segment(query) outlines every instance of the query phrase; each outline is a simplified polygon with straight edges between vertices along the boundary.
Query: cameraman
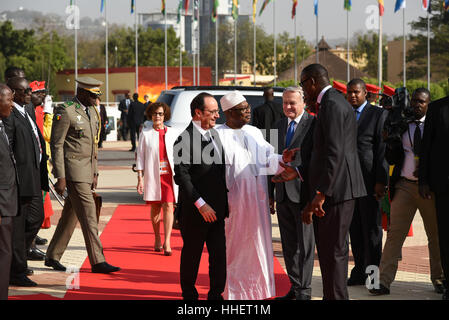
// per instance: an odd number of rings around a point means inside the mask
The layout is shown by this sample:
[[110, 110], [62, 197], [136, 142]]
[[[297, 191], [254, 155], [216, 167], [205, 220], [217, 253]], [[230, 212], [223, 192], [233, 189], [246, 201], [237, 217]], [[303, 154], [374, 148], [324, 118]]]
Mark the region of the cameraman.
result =
[[390, 199], [391, 197], [390, 225], [382, 255], [379, 269], [380, 275], [380, 289], [372, 289], [368, 291], [375, 295], [384, 295], [390, 293], [390, 285], [395, 278], [402, 247], [417, 209], [419, 210], [423, 220], [428, 241], [431, 274], [431, 278], [435, 291], [439, 293], [443, 293], [443, 274], [440, 257], [435, 205], [434, 198], [424, 200], [420, 195], [418, 189], [418, 161], [418, 157], [424, 125], [425, 117], [430, 99], [430, 92], [423, 88], [419, 88], [412, 93], [411, 105], [413, 112], [413, 120], [409, 122], [406, 130], [402, 135], [402, 143], [393, 148], [387, 147], [385, 156], [387, 160], [394, 168], [390, 181]]

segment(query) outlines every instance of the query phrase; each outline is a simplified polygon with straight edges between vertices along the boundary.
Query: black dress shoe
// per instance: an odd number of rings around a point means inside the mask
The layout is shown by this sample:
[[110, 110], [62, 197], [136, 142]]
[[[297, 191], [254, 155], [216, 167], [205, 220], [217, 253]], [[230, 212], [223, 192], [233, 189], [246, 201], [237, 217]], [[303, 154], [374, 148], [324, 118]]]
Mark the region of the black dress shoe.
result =
[[30, 276], [34, 274], [34, 271], [31, 269], [27, 268], [26, 273], [27, 276]]
[[286, 295], [274, 298], [276, 299], [274, 300], [294, 300], [296, 299], [295, 292], [294, 290], [290, 289], [290, 290]]
[[306, 294], [296, 294], [295, 299], [296, 300], [300, 300], [304, 301], [311, 300], [311, 296]]
[[449, 290], [447, 289], [446, 289], [442, 297], [442, 300], [449, 300]]
[[386, 295], [390, 294], [390, 289], [381, 284], [380, 283], [379, 289], [375, 289], [375, 288], [369, 290], [370, 293], [377, 296], [382, 295]]
[[28, 278], [27, 276], [23, 275], [24, 276], [14, 277], [10, 278], [9, 283], [12, 286], [31, 287], [33, 287], [37, 286], [37, 283]]
[[48, 243], [48, 240], [40, 237], [38, 236], [36, 236], [35, 241], [36, 244], [39, 245], [44, 245]]
[[30, 248], [27, 254], [27, 260], [37, 261], [41, 261], [45, 260], [45, 253], [40, 250], [37, 248]]
[[364, 285], [366, 284], [366, 279], [356, 278], [350, 277], [347, 281], [347, 286], [351, 286]]
[[60, 262], [53, 259], [48, 258], [46, 259], [45, 260], [45, 266], [52, 267], [54, 270], [59, 271], [66, 271], [66, 267], [61, 264]]
[[93, 273], [108, 273], [115, 272], [121, 270], [119, 267], [116, 267], [111, 265], [106, 262], [104, 262], [97, 264], [93, 265], [91, 269]]
[[433, 284], [435, 292], [441, 294], [443, 294], [445, 292], [445, 288], [443, 284], [441, 283], [435, 283]]
[[136, 150], [133, 148], [128, 151], [133, 152]]

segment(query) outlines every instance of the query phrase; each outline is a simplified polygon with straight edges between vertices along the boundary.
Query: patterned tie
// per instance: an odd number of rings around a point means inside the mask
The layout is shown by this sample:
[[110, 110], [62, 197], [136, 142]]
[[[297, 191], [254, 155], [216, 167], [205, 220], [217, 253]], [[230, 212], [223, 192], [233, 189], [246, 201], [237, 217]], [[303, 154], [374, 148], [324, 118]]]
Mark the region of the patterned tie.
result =
[[292, 120], [289, 125], [287, 130], [286, 139], [286, 147], [289, 147], [290, 144], [294, 134], [295, 130], [294, 125], [295, 125], [295, 121]]
[[0, 122], [0, 130], [2, 133], [1, 135], [3, 136], [8, 145], [9, 145], [9, 140], [6, 134], [5, 128], [3, 122]]
[[419, 125], [422, 123], [419, 121], [415, 121], [416, 126], [414, 134], [413, 146], [413, 150], [414, 154], [418, 156], [420, 151], [421, 143], [421, 131]]

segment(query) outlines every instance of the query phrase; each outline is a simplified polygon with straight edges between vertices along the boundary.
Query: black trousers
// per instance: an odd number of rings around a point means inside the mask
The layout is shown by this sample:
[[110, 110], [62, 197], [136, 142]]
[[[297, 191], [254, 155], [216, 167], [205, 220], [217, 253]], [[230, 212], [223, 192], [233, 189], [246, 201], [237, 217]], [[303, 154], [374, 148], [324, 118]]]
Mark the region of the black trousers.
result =
[[139, 139], [139, 133], [140, 133], [139, 129], [140, 125], [133, 124], [129, 124], [129, 128], [131, 144], [132, 144], [132, 149], [135, 149], [136, 147], [136, 136], [137, 134], [137, 139]]
[[0, 300], [8, 300], [8, 290], [10, 274], [11, 263], [12, 257], [12, 241], [13, 217], [1, 217], [0, 226]]
[[349, 251], [349, 230], [354, 210], [355, 200], [350, 200], [334, 204], [327, 196], [323, 208], [325, 212], [325, 217], [313, 216], [314, 229], [317, 252], [319, 260], [322, 277], [324, 300], [348, 300], [347, 282]]
[[359, 280], [365, 280], [367, 276], [366, 269], [369, 265], [374, 265], [379, 266], [382, 252], [382, 237], [383, 233], [382, 228], [382, 221], [379, 201], [377, 201], [373, 195], [368, 195], [368, 196], [356, 199], [353, 217], [350, 227], [350, 235], [352, 252], [354, 259], [355, 266], [351, 271], [351, 278]]
[[38, 196], [32, 197], [20, 197], [20, 214], [13, 218], [13, 253], [11, 267], [11, 273], [10, 277], [18, 277], [26, 275], [27, 266], [27, 253], [31, 246], [33, 241], [40, 229], [44, 219], [44, 212], [42, 195]]
[[449, 190], [444, 193], [439, 193], [435, 194], [435, 204], [436, 210], [438, 231], [439, 239], [440, 255], [442, 267], [445, 279], [446, 279], [445, 284], [446, 289], [449, 290], [449, 231]]
[[220, 299], [225, 287], [226, 279], [226, 256], [225, 225], [224, 220], [218, 220], [213, 223], [203, 223], [200, 225], [194, 225], [189, 223], [189, 219], [183, 219], [182, 215], [180, 218], [181, 229], [181, 233], [184, 244], [181, 252], [180, 273], [180, 278], [183, 300], [198, 300], [198, 293], [195, 287], [200, 262], [205, 242], [209, 255], [209, 270], [210, 288], [208, 294], [208, 299], [213, 300]]
[[281, 238], [283, 255], [288, 275], [293, 289], [296, 295], [304, 295], [311, 296], [311, 287], [314, 259], [314, 251], [315, 249], [313, 225], [309, 225], [302, 223], [301, 216], [301, 208], [300, 204], [291, 202], [290, 199], [276, 204], [279, 227]]

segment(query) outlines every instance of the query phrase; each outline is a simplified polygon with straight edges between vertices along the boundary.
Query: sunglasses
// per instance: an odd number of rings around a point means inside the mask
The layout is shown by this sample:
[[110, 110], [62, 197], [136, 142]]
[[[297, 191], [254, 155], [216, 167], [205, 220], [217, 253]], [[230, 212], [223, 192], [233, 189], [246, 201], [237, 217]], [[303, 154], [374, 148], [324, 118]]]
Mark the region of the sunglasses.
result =
[[24, 94], [28, 94], [32, 93], [32, 88], [29, 87], [25, 89], [21, 88], [16, 88], [11, 90], [13, 90], [13, 94], [15, 94], [17, 92], [23, 92]]

